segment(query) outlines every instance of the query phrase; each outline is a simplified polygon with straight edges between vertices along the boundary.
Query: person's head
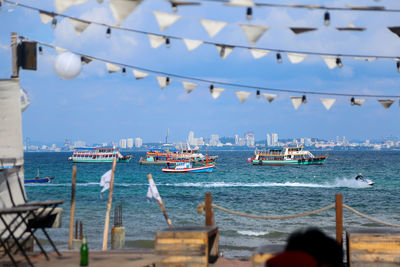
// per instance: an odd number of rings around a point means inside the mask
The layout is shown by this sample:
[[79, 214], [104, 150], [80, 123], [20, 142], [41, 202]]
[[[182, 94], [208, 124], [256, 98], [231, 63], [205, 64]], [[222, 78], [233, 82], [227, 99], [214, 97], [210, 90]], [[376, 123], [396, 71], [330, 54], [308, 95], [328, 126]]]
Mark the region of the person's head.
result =
[[319, 266], [343, 266], [343, 251], [341, 246], [332, 238], [326, 235], [320, 230], [316, 228], [308, 228], [308, 229], [297, 231], [290, 235], [286, 246], [285, 251], [302, 251], [314, 257], [317, 261]]

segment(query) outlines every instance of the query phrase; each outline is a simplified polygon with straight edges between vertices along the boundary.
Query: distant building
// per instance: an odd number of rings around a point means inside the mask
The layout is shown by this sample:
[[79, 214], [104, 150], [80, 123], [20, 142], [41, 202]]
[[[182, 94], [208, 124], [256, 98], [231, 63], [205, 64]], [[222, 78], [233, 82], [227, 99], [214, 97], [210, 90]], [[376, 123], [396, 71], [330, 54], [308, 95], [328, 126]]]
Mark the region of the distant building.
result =
[[135, 147], [139, 148], [142, 147], [143, 143], [143, 140], [142, 139], [138, 137], [139, 138], [135, 138]]
[[126, 149], [127, 147], [127, 140], [125, 139], [120, 139], [119, 142], [119, 147], [122, 149]]
[[212, 137], [211, 138], [209, 144], [211, 146], [217, 146], [220, 144], [219, 135], [215, 134], [214, 134], [210, 136]]
[[190, 131], [188, 136], [188, 140], [187, 140], [190, 146], [191, 145], [196, 145], [195, 143], [194, 132], [192, 131]]
[[278, 135], [277, 133], [273, 133], [271, 134], [272, 144], [270, 145], [274, 146], [278, 146], [279, 142]]
[[86, 147], [86, 142], [82, 141], [75, 141], [74, 143], [74, 147]]
[[127, 141], [127, 147], [128, 149], [132, 149], [134, 144], [134, 142], [133, 138], [128, 138]]
[[266, 137], [267, 143], [267, 145], [268, 147], [272, 145], [271, 135], [269, 134], [266, 135], [267, 139]]
[[250, 147], [254, 147], [255, 145], [255, 136], [253, 132], [249, 132], [245, 134], [245, 141], [247, 146]]
[[239, 135], [235, 134], [234, 138], [235, 136], [235, 145], [239, 145]]

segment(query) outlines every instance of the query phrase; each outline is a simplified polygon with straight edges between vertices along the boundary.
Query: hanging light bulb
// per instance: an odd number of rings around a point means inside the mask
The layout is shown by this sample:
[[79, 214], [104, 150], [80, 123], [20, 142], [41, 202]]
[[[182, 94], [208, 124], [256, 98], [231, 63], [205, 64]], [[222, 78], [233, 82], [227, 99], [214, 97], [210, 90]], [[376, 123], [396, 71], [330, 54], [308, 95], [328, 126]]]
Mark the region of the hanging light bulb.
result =
[[214, 85], [211, 84], [209, 87], [210, 93], [212, 94], [213, 93]]
[[166, 77], [166, 85], [169, 85], [170, 81], [170, 78], [168, 77]]
[[252, 18], [252, 8], [251, 7], [247, 7], [246, 14], [246, 18], [247, 20], [251, 20]]
[[339, 68], [342, 68], [343, 65], [341, 60], [338, 56], [338, 58], [336, 58], [336, 63]]
[[328, 11], [326, 11], [324, 15], [324, 22], [325, 26], [329, 26], [330, 24], [330, 15]]
[[397, 61], [396, 63], [397, 71], [400, 72], [400, 61]]
[[307, 100], [306, 95], [303, 95], [302, 98], [302, 103], [305, 104], [307, 103]]
[[106, 31], [106, 37], [109, 38], [110, 38], [111, 34], [111, 29], [109, 26]]
[[38, 49], [40, 55], [44, 54], [43, 53], [43, 51], [42, 46], [39, 46]]
[[176, 3], [171, 3], [172, 10], [173, 12], [177, 12], [178, 8], [177, 10], [177, 6]]
[[282, 63], [282, 58], [280, 53], [278, 53], [277, 52], [276, 57], [278, 63]]
[[170, 48], [170, 39], [167, 37], [165, 37], [165, 43], [167, 48]]
[[260, 90], [257, 90], [256, 93], [256, 98], [260, 98]]
[[355, 99], [353, 96], [350, 100], [350, 102], [352, 106], [355, 105]]
[[124, 66], [122, 69], [122, 74], [125, 75], [126, 75], [126, 68]]
[[53, 18], [52, 20], [52, 24], [51, 25], [53, 29], [56, 28], [57, 22], [56, 18]]

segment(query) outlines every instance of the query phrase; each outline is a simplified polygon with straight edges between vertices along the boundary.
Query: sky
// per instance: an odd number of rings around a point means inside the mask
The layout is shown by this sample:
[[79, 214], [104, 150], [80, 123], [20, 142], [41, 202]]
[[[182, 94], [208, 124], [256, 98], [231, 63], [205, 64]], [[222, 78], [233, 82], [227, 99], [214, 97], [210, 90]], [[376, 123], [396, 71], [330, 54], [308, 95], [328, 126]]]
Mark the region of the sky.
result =
[[[20, 70], [21, 87], [27, 91], [31, 104], [23, 114], [23, 136], [35, 141], [50, 142], [61, 142], [67, 139], [96, 143], [140, 136], [144, 142], [156, 142], [164, 140], [168, 128], [172, 142], [185, 141], [190, 131], [194, 131], [196, 137], [217, 134], [221, 136], [241, 136], [250, 131], [254, 133], [257, 140], [265, 139], [266, 133], [277, 132], [281, 138], [310, 137], [333, 139], [337, 136], [345, 136], [349, 139], [378, 139], [391, 136], [399, 136], [400, 122], [399, 98], [392, 98], [397, 101], [386, 111], [375, 98], [367, 98], [363, 106], [350, 106], [350, 97], [338, 97], [330, 110], [326, 110], [319, 99], [324, 96], [307, 94], [307, 103], [294, 110], [290, 96], [302, 96], [303, 93], [280, 93], [271, 104], [262, 98], [256, 98], [256, 90], [221, 85], [225, 90], [216, 100], [211, 97], [207, 83], [202, 83], [188, 95], [185, 91], [180, 79], [173, 77], [170, 85], [161, 90], [154, 74], [136, 81], [129, 67], [125, 76], [120, 72], [109, 74], [103, 62], [95, 61], [83, 66], [79, 77], [65, 81], [55, 73], [53, 65], [58, 52], [43, 46], [44, 54], [38, 56], [38, 71]], [[9, 78], [11, 74], [10, 37], [11, 32], [78, 53], [128, 65], [174, 74], [210, 80], [261, 87], [295, 90], [352, 94], [375, 94], [400, 96], [400, 76], [394, 60], [381, 59], [370, 62], [343, 57], [343, 68], [329, 69], [320, 56], [308, 56], [302, 63], [292, 64], [283, 53], [283, 62], [278, 65], [274, 52], [255, 60], [248, 50], [236, 48], [226, 59], [221, 59], [215, 46], [204, 44], [189, 53], [181, 40], [172, 40], [169, 49], [164, 45], [156, 49], [151, 48], [147, 35], [113, 29], [110, 38], [106, 38], [106, 27], [91, 24], [81, 35], [76, 34], [69, 20], [60, 18], [55, 29], [49, 24], [41, 23], [39, 12], [3, 3], [0, 18], [0, 78]], [[387, 26], [400, 26], [399, 13], [381, 12], [331, 11], [331, 26], [323, 25], [323, 10], [306, 10], [257, 7], [253, 9], [253, 20], [246, 21], [244, 7], [231, 7], [215, 2], [202, 2], [201, 6], [179, 7], [176, 14], [183, 16], [162, 33], [152, 11], [172, 12], [169, 2], [161, 0], [146, 0], [120, 24], [126, 28], [199, 40], [246, 46], [250, 46], [239, 24], [267, 25], [269, 29], [259, 40], [254, 47], [287, 50], [342, 54], [400, 56], [400, 38], [388, 30]], [[89, 0], [83, 4], [71, 7], [62, 14], [108, 24], [116, 24], [107, 0], [100, 4], [94, 0]], [[400, 9], [400, 4], [393, 1], [319, 1], [295, 0], [299, 4], [323, 4], [328, 6], [365, 5]], [[227, 26], [212, 39], [200, 24], [199, 18], [228, 22]], [[21, 0], [17, 2], [55, 13], [54, 2], [50, 0]], [[351, 24], [368, 29], [363, 32], [338, 32], [334, 27], [345, 27]], [[296, 35], [287, 28], [292, 27], [317, 27], [317, 31]], [[244, 103], [240, 103], [234, 90], [244, 90], [252, 93]]]

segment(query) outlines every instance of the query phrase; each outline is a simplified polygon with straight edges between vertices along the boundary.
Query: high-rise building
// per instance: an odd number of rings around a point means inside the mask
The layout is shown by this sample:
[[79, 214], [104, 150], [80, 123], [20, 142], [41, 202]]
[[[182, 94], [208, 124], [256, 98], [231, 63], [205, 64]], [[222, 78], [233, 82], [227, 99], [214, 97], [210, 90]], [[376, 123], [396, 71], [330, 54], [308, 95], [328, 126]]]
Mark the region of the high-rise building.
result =
[[133, 138], [128, 138], [127, 141], [127, 148], [132, 149], [134, 144], [134, 142]]
[[268, 147], [272, 145], [271, 136], [272, 135], [268, 134], [266, 135], [267, 141], [267, 145]]
[[75, 141], [74, 143], [74, 147], [86, 147], [86, 142], [82, 141]]
[[126, 149], [127, 145], [127, 140], [125, 139], [120, 139], [119, 142], [119, 147], [122, 149]]
[[187, 140], [190, 146], [191, 145], [196, 145], [195, 143], [194, 132], [192, 131], [190, 131], [188, 136], [188, 140]]
[[279, 141], [278, 140], [278, 134], [276, 133], [272, 133], [271, 136], [272, 146], [278, 146]]
[[237, 134], [235, 134], [234, 138], [235, 136], [235, 145], [239, 145], [239, 135]]
[[140, 148], [142, 146], [143, 142], [141, 138], [137, 137], [136, 139], [135, 137], [135, 147]]
[[211, 135], [211, 136], [209, 144], [211, 146], [218, 146], [220, 143], [219, 139], [219, 135], [215, 134]]
[[253, 132], [249, 132], [245, 134], [246, 145], [249, 147], [254, 147], [255, 145], [255, 136]]
[[167, 144], [169, 144], [169, 127], [167, 130], [165, 142]]

